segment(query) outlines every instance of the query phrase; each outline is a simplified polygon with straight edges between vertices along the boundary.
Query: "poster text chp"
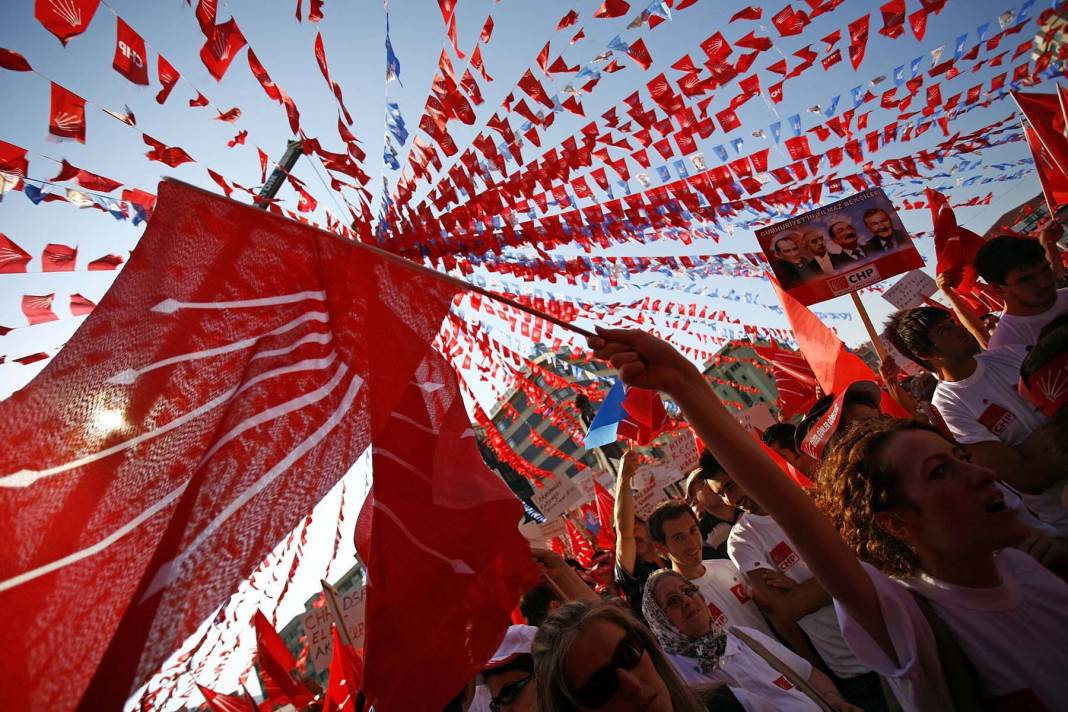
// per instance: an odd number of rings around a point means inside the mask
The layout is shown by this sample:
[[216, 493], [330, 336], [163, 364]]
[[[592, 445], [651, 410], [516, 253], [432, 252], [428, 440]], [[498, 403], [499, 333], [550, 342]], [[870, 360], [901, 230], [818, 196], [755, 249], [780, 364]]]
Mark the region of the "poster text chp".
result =
[[874, 188], [769, 227], [758, 230], [756, 235], [776, 277], [783, 288], [805, 305], [817, 303], [877, 283], [895, 275], [924, 266], [923, 262], [892, 204], [881, 188]]

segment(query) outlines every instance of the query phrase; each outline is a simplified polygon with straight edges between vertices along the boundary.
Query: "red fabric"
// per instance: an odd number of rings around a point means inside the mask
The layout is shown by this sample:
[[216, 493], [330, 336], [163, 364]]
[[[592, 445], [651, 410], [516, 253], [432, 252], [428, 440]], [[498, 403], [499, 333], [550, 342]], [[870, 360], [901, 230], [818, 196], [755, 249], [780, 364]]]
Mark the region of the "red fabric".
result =
[[0, 170], [20, 176], [25, 176], [27, 172], [29, 163], [27, 156], [27, 150], [13, 144], [0, 140]]
[[206, 34], [206, 41], [200, 52], [200, 57], [211, 75], [219, 82], [240, 50], [247, 43], [235, 21], [231, 19], [225, 23], [212, 27], [210, 34]]
[[49, 133], [55, 136], [63, 138], [72, 138], [85, 144], [86, 129], [85, 108], [85, 100], [61, 86], [52, 82], [51, 87], [51, 100], [49, 124]]
[[292, 675], [296, 667], [296, 663], [290, 651], [280, 636], [263, 613], [257, 610], [254, 618], [257, 646], [257, 660], [263, 681], [264, 693], [266, 698], [277, 705], [293, 704], [298, 709], [312, 701], [313, 697], [309, 690], [295, 680]]
[[809, 364], [800, 353], [779, 348], [775, 343], [770, 346], [752, 346], [758, 355], [771, 364], [778, 394], [777, 404], [782, 420], [788, 420], [799, 414], [805, 414], [817, 400], [816, 379]]
[[[0, 696], [11, 709], [71, 709], [84, 697], [86, 709], [115, 709], [171, 655], [306, 515], [384, 428], [418, 365], [424, 360], [457, 291], [452, 285], [383, 258], [358, 245], [179, 183], [161, 183], [159, 205], [124, 270], [72, 339], [33, 383], [0, 404], [0, 527], [19, 532], [20, 545], [0, 551], [0, 608], [6, 612], [5, 645], [0, 648]], [[505, 487], [510, 505], [498, 519], [459, 511], [479, 533], [458, 528], [471, 543], [484, 544], [481, 532], [508, 525], [513, 533], [522, 509]], [[185, 309], [180, 303], [237, 302], [285, 297], [268, 306]], [[53, 318], [50, 296], [23, 299], [27, 318]], [[491, 539], [503, 541], [501, 567], [522, 565], [525, 553], [509, 550], [505, 534]], [[479, 587], [518, 596], [521, 586], [494, 588], [481, 579], [459, 595], [477, 599]], [[473, 461], [456, 464], [474, 474]], [[102, 407], [116, 416], [101, 422]]]
[[205, 699], [210, 712], [259, 712], [259, 709], [247, 692], [241, 696], [215, 692], [197, 683], [197, 687]]
[[658, 392], [646, 389], [625, 386], [626, 392], [622, 406], [627, 415], [618, 423], [617, 434], [635, 441], [640, 445], [646, 445], [668, 425], [668, 415]]
[[932, 214], [936, 259], [936, 275], [946, 274], [949, 283], [963, 296], [968, 295], [983, 286], [977, 282], [978, 276], [972, 265], [979, 250], [985, 243], [982, 237], [969, 230], [958, 227], [954, 212], [945, 195], [928, 188], [925, 193]]
[[77, 248], [66, 245], [50, 243], [43, 250], [41, 259], [43, 272], [72, 271], [75, 269], [77, 254]]
[[17, 71], [22, 72], [27, 71], [31, 71], [32, 68], [24, 56], [17, 52], [4, 48], [0, 48], [0, 68], [6, 69], [10, 71]]
[[363, 664], [358, 654], [342, 642], [336, 626], [332, 628], [333, 652], [329, 669], [328, 686], [323, 697], [323, 712], [355, 712], [355, 702], [362, 683], [363, 675]]
[[88, 270], [92, 271], [105, 270], [113, 270], [123, 263], [124, 259], [118, 255], [110, 254], [92, 261], [88, 266]]
[[141, 85], [148, 85], [149, 81], [148, 77], [147, 54], [144, 40], [118, 16], [117, 19], [117, 29], [116, 46], [113, 61], [113, 68], [133, 83]]
[[35, 0], [34, 7], [34, 15], [48, 31], [54, 35], [65, 45], [72, 38], [84, 32], [91, 22], [98, 8], [100, 0], [66, 0], [59, 2], [52, 0]]
[[749, 6], [738, 11], [730, 18], [729, 23], [732, 23], [738, 20], [760, 20], [762, 17], [762, 8], [758, 6]]
[[1030, 123], [1023, 126], [1026, 141], [1031, 151], [1045, 200], [1053, 215], [1060, 207], [1068, 204], [1068, 177], [1055, 162], [1051, 153], [1047, 150], [1040, 137], [1040, 132]]
[[627, 54], [645, 70], [648, 70], [652, 63], [652, 59], [642, 39], [639, 39], [630, 45]]
[[[364, 687], [368, 700], [381, 712], [442, 708], [494, 653], [521, 593], [538, 582], [527, 544], [516, 528], [524, 508], [498, 477], [488, 470], [479, 453], [453, 370], [441, 356], [428, 348], [415, 372], [403, 371], [403, 392], [382, 415], [383, 430], [375, 436], [372, 466], [375, 480], [357, 523], [356, 545], [368, 571]], [[410, 685], [410, 670], [421, 669], [420, 685]], [[433, 605], [427, 605], [427, 591], [433, 591]]]
[[597, 548], [608, 550], [615, 550], [616, 536], [613, 525], [614, 521], [614, 497], [599, 483], [594, 479], [595, 505], [600, 527], [597, 536]]
[[55, 297], [55, 293], [46, 295], [23, 295], [21, 302], [21, 306], [23, 313], [26, 317], [29, 324], [32, 325], [53, 321], [58, 319], [57, 315], [53, 312], [52, 305]]
[[26, 265], [32, 259], [31, 255], [5, 235], [0, 232], [0, 274], [9, 273], [21, 273], [26, 272]]
[[143, 138], [144, 143], [152, 149], [144, 155], [151, 160], [163, 163], [173, 168], [188, 162], [195, 161], [184, 150], [179, 147], [170, 147], [144, 133]]
[[800, 486], [806, 489], [812, 488], [813, 484], [811, 480], [802, 472], [784, 458], [777, 452], [766, 444], [758, 437], [753, 433], [754, 440], [759, 443], [766, 454], [793, 480]]
[[585, 568], [591, 567], [593, 562], [593, 557], [595, 552], [590, 542], [577, 528], [570, 518], [565, 518], [565, 522], [571, 556], [574, 559]]
[[95, 308], [95, 303], [76, 293], [71, 295], [69, 305], [72, 316], [83, 316], [92, 312]]
[[156, 99], [157, 103], [162, 104], [165, 102], [177, 81], [180, 77], [180, 73], [161, 55], [158, 55], [158, 60], [157, 75], [162, 88], [156, 95]]
[[1057, 167], [1062, 174], [1068, 175], [1068, 137], [1066, 137], [1066, 118], [1057, 94], [1045, 94], [1013, 91], [1012, 95], [1020, 109], [1031, 125], [1037, 138], [1048, 155], [1048, 162]]
[[[777, 281], [772, 280], [801, 351], [825, 394], [837, 394], [842, 392], [851, 384], [857, 381], [873, 381], [877, 383], [881, 380], [860, 357], [849, 351], [836, 334], [805, 306], [780, 287]], [[897, 417], [908, 417], [907, 412], [884, 391], [881, 400], [882, 412]]]
[[601, 6], [594, 14], [594, 18], [613, 18], [621, 16], [630, 10], [630, 4], [624, 0], [605, 0]]

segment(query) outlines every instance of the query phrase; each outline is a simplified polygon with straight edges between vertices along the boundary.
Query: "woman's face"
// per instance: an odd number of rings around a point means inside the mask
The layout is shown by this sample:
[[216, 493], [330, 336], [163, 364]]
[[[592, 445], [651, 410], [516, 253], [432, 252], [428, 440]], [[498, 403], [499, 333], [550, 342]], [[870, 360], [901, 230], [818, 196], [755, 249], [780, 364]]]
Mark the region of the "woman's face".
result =
[[882, 449], [886, 464], [897, 473], [905, 502], [892, 510], [903, 524], [902, 538], [915, 546], [921, 555], [950, 556], [957, 554], [983, 554], [1016, 544], [1026, 537], [1027, 531], [1013, 510], [1007, 508], [1001, 491], [995, 484], [995, 474], [991, 470], [972, 464], [963, 451], [935, 433], [923, 430], [908, 430], [893, 434]]
[[[593, 620], [584, 625], [582, 630], [568, 652], [566, 663], [567, 684], [576, 694], [587, 686], [595, 675], [606, 668], [612, 667], [617, 651], [626, 634], [625, 630], [616, 624], [602, 620]], [[648, 652], [643, 652], [636, 665], [630, 671], [616, 667], [617, 688], [606, 704], [596, 708], [609, 712], [639, 710], [654, 712], [671, 712], [672, 706], [667, 687], [656, 669]]]
[[711, 615], [698, 589], [690, 583], [676, 576], [666, 575], [658, 580], [654, 595], [656, 602], [671, 623], [684, 635], [691, 638], [698, 638], [710, 632], [712, 625]]

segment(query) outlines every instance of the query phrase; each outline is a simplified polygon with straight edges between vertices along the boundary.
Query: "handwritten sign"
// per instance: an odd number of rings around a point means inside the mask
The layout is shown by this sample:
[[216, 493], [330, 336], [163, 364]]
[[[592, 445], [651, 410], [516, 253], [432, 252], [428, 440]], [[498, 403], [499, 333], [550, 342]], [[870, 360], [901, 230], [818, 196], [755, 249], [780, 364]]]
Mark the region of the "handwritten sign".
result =
[[634, 499], [634, 503], [635, 513], [643, 519], [647, 519], [653, 509], [664, 497], [662, 487], [658, 485], [657, 480], [653, 477], [647, 477], [645, 483], [638, 489]]
[[698, 466], [699, 460], [695, 439], [691, 431], [687, 429], [666, 444], [665, 449], [667, 457], [667, 462], [685, 476]]
[[894, 306], [899, 309], [907, 309], [921, 306], [926, 298], [932, 297], [937, 290], [937, 285], [934, 279], [922, 271], [917, 269], [907, 273], [893, 285], [884, 291], [882, 296]]
[[[332, 654], [332, 639], [331, 626], [333, 618], [328, 608], [325, 606], [305, 612], [302, 622], [308, 648], [308, 660], [315, 671], [320, 672], [328, 669]], [[365, 635], [365, 627], [366, 593], [364, 587], [360, 586], [344, 594], [338, 593], [337, 598], [342, 619], [356, 649], [362, 648]]]
[[559, 475], [546, 480], [544, 488], [535, 491], [532, 498], [535, 504], [547, 520], [557, 519], [568, 510], [583, 503], [583, 493], [567, 476]]

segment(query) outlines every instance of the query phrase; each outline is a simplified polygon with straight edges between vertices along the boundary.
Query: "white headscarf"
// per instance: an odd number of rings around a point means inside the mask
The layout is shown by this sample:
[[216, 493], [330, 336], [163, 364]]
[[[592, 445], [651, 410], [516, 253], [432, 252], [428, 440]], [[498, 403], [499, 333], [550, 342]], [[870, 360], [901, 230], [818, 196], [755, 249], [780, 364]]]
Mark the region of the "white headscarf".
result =
[[669, 619], [656, 600], [654, 593], [658, 581], [665, 576], [674, 576], [685, 582], [690, 583], [680, 574], [672, 570], [662, 569], [649, 576], [644, 587], [642, 605], [642, 612], [652, 632], [668, 654], [685, 656], [696, 660], [704, 673], [709, 673], [715, 668], [726, 646], [726, 633], [713, 624], [709, 632], [697, 638], [686, 637]]

